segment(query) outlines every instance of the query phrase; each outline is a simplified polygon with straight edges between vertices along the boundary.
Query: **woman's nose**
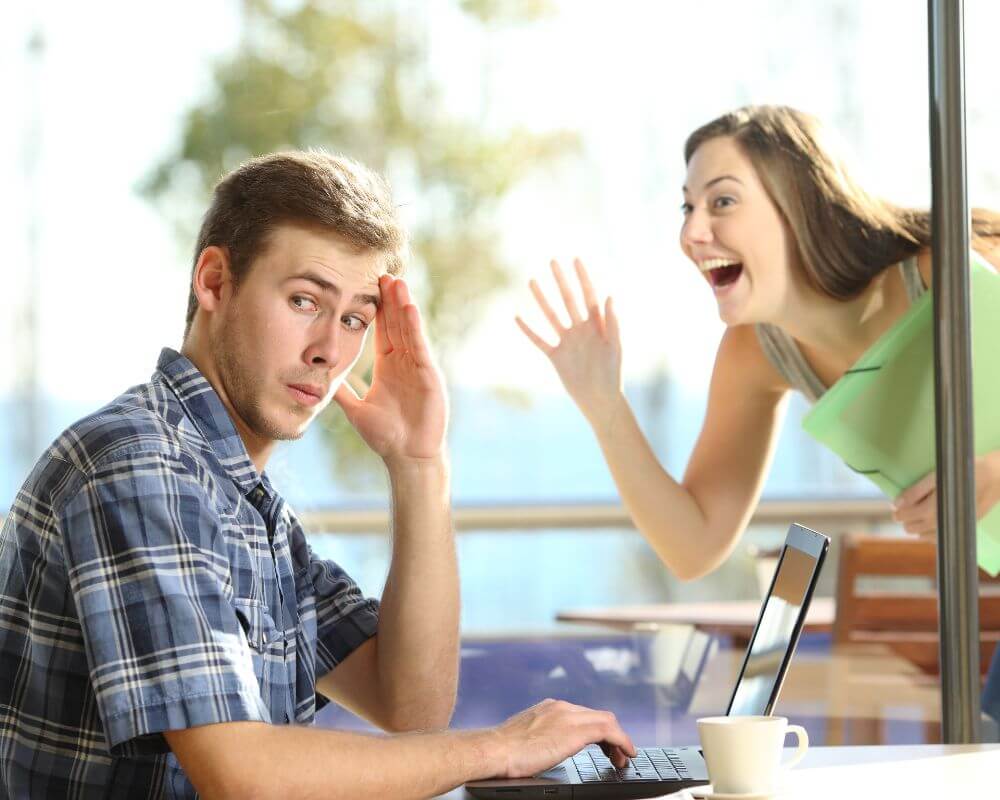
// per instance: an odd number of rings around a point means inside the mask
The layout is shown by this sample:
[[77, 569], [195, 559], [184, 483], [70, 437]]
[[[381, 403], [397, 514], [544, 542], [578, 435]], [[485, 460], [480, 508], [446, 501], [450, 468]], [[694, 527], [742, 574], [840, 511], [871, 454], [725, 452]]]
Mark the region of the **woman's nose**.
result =
[[703, 209], [695, 207], [688, 214], [682, 228], [682, 242], [688, 244], [703, 244], [711, 241], [713, 237], [711, 227], [711, 223], [707, 215]]

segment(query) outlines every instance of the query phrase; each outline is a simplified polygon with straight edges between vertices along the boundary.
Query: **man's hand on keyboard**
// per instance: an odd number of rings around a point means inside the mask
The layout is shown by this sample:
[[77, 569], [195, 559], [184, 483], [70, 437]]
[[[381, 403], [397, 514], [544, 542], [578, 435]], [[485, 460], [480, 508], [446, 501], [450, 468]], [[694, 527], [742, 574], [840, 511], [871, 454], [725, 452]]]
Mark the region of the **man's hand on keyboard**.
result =
[[596, 710], [561, 701], [548, 699], [510, 718], [494, 730], [500, 741], [502, 771], [496, 776], [508, 778], [528, 777], [552, 767], [590, 744], [598, 743], [616, 767], [623, 768], [636, 753], [634, 745], [611, 712]]

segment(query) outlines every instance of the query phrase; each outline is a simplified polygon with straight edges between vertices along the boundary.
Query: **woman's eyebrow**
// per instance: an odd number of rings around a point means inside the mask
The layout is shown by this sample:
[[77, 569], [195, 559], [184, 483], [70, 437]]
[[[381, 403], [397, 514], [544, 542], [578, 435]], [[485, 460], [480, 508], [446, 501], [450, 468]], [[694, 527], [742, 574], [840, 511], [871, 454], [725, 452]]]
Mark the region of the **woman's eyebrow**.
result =
[[[732, 180], [742, 185], [742, 181], [732, 175], [725, 174], [712, 179], [703, 186], [703, 191], [724, 180]], [[686, 185], [682, 187], [682, 191], [686, 193], [689, 191]]]

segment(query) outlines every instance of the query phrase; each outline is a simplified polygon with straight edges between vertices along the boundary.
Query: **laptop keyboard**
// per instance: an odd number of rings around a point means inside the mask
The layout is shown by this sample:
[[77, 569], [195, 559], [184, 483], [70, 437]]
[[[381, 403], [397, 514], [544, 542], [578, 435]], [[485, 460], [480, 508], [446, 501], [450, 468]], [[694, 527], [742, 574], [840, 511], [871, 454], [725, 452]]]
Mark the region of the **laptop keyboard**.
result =
[[669, 749], [651, 748], [639, 749], [636, 757], [629, 760], [629, 765], [621, 769], [616, 768], [599, 747], [589, 747], [572, 758], [583, 782], [612, 782], [666, 780], [676, 781], [688, 779], [690, 775], [679, 753]]

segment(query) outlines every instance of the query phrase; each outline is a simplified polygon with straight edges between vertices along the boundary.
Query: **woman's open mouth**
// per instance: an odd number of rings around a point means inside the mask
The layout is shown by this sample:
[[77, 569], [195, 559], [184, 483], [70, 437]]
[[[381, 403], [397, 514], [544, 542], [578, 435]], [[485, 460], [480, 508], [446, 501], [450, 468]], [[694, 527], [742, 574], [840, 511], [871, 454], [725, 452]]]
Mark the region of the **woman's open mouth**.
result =
[[706, 275], [713, 289], [718, 289], [726, 287], [736, 282], [742, 273], [743, 269], [742, 263], [725, 259], [710, 259], [700, 264], [701, 269]]

